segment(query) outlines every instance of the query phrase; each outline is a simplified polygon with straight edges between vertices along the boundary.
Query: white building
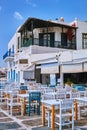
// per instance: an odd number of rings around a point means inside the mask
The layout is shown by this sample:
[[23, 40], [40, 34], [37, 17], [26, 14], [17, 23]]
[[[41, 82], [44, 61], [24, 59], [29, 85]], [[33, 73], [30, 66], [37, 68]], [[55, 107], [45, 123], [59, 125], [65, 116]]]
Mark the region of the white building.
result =
[[[56, 74], [56, 79], [59, 78], [58, 63], [57, 65], [56, 55], [62, 54], [60, 55], [62, 56], [63, 54], [63, 60], [70, 60], [70, 54], [65, 53], [68, 51], [70, 52], [68, 53], [72, 53], [72, 50], [76, 50], [85, 49], [87, 48], [87, 22], [83, 22], [76, 20], [71, 23], [65, 23], [63, 18], [61, 18], [59, 22], [58, 20], [53, 21], [45, 20], [34, 18], [28, 18], [22, 26], [18, 29], [13, 37], [8, 44], [8, 51], [3, 57], [4, 61], [7, 62], [8, 66], [8, 81], [17, 81], [21, 83], [23, 83], [26, 79], [29, 80], [36, 80], [36, 82], [46, 83], [46, 77], [48, 81], [48, 85], [50, 83], [49, 81], [50, 75], [54, 73], [55, 76]], [[41, 64], [45, 63], [45, 67], [47, 62], [50, 62], [50, 64], [55, 62], [55, 65], [53, 64], [54, 67], [46, 71], [42, 72], [41, 68]], [[83, 51], [83, 57], [81, 58], [86, 58]], [[79, 53], [77, 57], [82, 54]], [[53, 70], [55, 72], [49, 71], [53, 69]]]

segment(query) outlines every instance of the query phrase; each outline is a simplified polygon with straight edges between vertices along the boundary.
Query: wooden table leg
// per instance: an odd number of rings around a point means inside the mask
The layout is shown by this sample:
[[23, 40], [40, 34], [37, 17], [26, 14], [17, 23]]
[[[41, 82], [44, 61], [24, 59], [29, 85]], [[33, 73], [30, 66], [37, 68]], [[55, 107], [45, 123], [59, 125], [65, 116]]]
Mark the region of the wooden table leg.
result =
[[[72, 117], [70, 117], [70, 121], [72, 121]], [[70, 124], [70, 128], [72, 128], [72, 124]], [[72, 110], [68, 111], [71, 113], [72, 113]]]
[[26, 113], [26, 98], [24, 98], [24, 116]]
[[43, 102], [42, 105], [42, 125], [45, 126], [45, 107]]
[[54, 104], [52, 107], [52, 120], [51, 118], [52, 122], [52, 130], [55, 130], [55, 113]]
[[78, 118], [78, 108], [77, 110], [78, 105], [76, 99], [75, 101], [75, 120], [79, 119]]
[[26, 110], [26, 98], [24, 98], [23, 97], [22, 102], [21, 115], [24, 116], [26, 112], [25, 108]]

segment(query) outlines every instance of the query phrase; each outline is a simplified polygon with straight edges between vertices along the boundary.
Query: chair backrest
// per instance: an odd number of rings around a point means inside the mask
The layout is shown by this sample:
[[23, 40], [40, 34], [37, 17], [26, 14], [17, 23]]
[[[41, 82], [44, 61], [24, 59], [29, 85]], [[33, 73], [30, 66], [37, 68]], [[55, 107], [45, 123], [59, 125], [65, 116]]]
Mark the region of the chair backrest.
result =
[[17, 102], [17, 92], [15, 91], [11, 93], [7, 93], [7, 97], [6, 95], [7, 99], [7, 102], [11, 103], [11, 105], [15, 102]]
[[20, 86], [20, 90], [28, 90], [27, 86]]
[[72, 96], [71, 94], [72, 97], [70, 98], [76, 98], [80, 97], [80, 92], [72, 92]]
[[61, 100], [60, 103], [60, 109], [64, 109], [67, 110], [70, 109], [68, 110], [72, 109], [74, 104], [73, 99], [64, 99], [66, 100]]
[[29, 101], [39, 101], [40, 103], [41, 97], [41, 92], [30, 92], [29, 95]]
[[66, 99], [66, 93], [59, 93], [56, 95], [56, 99]]

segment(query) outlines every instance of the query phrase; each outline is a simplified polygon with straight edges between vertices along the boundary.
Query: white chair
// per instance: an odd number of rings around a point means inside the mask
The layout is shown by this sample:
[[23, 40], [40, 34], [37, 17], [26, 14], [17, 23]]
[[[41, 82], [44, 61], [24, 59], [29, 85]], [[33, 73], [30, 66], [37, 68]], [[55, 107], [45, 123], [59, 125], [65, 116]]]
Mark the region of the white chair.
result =
[[69, 126], [70, 125], [71, 126], [72, 124], [72, 130], [74, 130], [74, 104], [72, 99], [64, 99], [66, 100], [62, 100], [60, 101], [59, 112], [55, 114], [55, 124], [59, 126], [59, 130], [62, 130], [62, 127], [65, 126]]
[[5, 92], [4, 94], [4, 88], [0, 89], [0, 102], [3, 103], [1, 102], [6, 100]]
[[86, 114], [87, 114], [87, 102], [83, 101], [78, 101], [78, 118], [80, 121], [81, 117], [82, 113], [83, 115]]
[[48, 127], [51, 127], [51, 110], [50, 109], [46, 109], [45, 112], [45, 118], [47, 122]]
[[59, 91], [56, 96], [56, 99], [66, 99], [66, 93], [64, 92], [59, 93]]
[[13, 92], [7, 94], [7, 110], [12, 117], [13, 113], [17, 113], [18, 112], [19, 114], [19, 110], [21, 113], [21, 103], [19, 101], [18, 103], [17, 92], [13, 91]]
[[71, 98], [79, 98], [80, 96], [80, 92], [72, 92], [71, 94]]

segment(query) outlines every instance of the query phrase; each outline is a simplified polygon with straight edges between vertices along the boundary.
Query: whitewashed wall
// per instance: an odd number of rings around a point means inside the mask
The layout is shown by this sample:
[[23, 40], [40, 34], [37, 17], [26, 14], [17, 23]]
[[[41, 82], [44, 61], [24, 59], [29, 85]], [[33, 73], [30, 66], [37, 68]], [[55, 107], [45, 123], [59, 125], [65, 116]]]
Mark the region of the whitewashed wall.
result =
[[76, 37], [77, 41], [77, 49], [82, 49], [82, 33], [87, 33], [87, 22], [81, 21], [76, 21], [77, 27], [78, 27], [77, 32], [77, 39]]
[[12, 45], [14, 45], [14, 51], [16, 54], [17, 50], [17, 47], [18, 39], [17, 39], [20, 35], [17, 31], [9, 42], [8, 45], [8, 49], [12, 48]]

